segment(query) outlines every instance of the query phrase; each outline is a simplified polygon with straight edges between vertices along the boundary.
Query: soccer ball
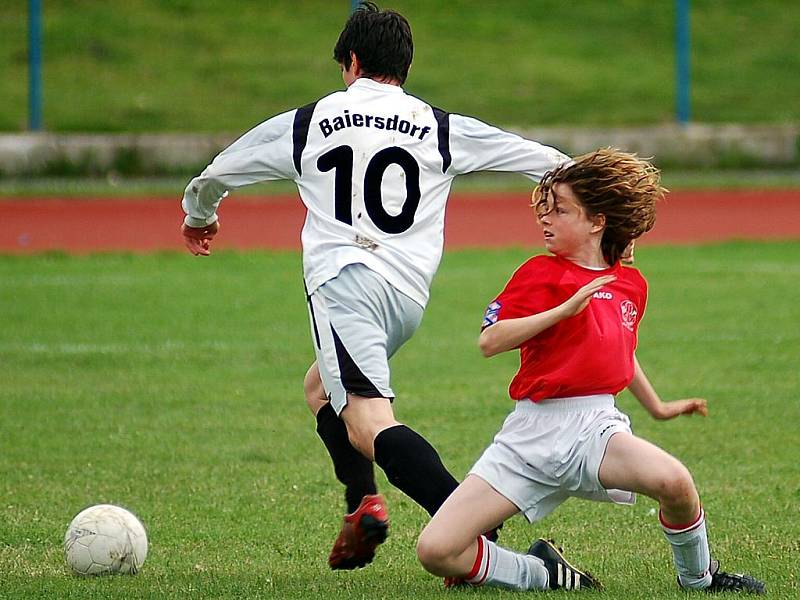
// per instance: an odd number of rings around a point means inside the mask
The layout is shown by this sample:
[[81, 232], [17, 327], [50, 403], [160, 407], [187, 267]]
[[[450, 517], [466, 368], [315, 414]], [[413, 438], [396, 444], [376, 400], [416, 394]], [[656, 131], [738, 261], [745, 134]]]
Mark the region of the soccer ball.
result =
[[148, 552], [148, 543], [146, 531], [140, 521], [129, 511], [118, 506], [106, 504], [100, 504], [85, 509], [75, 516], [67, 529], [64, 540], [64, 548], [66, 561], [73, 571], [80, 575], [136, 574], [142, 566]]

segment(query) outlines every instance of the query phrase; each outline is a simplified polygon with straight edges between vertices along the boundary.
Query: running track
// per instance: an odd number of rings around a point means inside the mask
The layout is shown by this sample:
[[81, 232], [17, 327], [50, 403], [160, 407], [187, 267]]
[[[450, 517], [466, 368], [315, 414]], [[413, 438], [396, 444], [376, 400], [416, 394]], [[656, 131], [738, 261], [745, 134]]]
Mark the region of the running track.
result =
[[[122, 251], [143, 252], [183, 249], [179, 231], [182, 215], [178, 198], [36, 199], [5, 198], [0, 201], [0, 253], [22, 254], [53, 250], [82, 254], [100, 251]], [[800, 190], [672, 192], [659, 206], [655, 229], [641, 239], [640, 244], [686, 244], [739, 239], [755, 240], [800, 239]], [[541, 245], [525, 193], [500, 194], [454, 194], [449, 201], [445, 231], [446, 248]], [[260, 198], [233, 196], [225, 201], [220, 212], [221, 230], [213, 249], [298, 249], [305, 208], [295, 196]]]

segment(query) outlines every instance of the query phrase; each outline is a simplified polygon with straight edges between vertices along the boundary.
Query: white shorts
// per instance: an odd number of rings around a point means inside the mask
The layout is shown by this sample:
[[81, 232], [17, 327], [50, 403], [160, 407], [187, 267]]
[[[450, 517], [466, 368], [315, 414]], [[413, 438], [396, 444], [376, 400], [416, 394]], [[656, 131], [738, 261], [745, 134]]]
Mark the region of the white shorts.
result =
[[423, 307], [393, 287], [379, 275], [362, 264], [356, 263], [345, 266], [334, 279], [329, 280], [308, 297], [309, 313], [317, 361], [324, 388], [336, 413], [340, 414], [346, 405], [348, 393], [365, 397], [395, 398], [390, 383], [389, 359], [417, 330], [423, 315]]
[[607, 490], [601, 485], [598, 473], [609, 439], [617, 432], [631, 432], [629, 418], [616, 409], [612, 395], [590, 396], [547, 400], [536, 403], [526, 400], [517, 402], [515, 410], [507, 417], [500, 431], [469, 472], [483, 479], [506, 498], [516, 505], [531, 523], [541, 519], [570, 497], [630, 504], [635, 501], [635, 493], [618, 490]]

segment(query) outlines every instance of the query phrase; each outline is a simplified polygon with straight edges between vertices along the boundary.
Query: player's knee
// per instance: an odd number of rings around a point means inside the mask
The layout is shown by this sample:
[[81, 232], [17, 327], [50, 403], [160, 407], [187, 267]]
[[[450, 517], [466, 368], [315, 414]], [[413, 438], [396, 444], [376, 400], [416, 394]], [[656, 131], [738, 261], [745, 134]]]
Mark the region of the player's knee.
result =
[[312, 413], [316, 415], [317, 413], [327, 401], [327, 399], [318, 369], [316, 363], [310, 367], [305, 376], [304, 381], [304, 393], [307, 404]]
[[389, 400], [384, 398], [370, 398], [348, 395], [348, 402], [341, 415], [346, 425], [350, 442], [355, 447], [364, 455], [371, 458], [374, 451], [373, 447], [376, 436], [384, 430], [399, 424], [394, 418]]
[[452, 564], [455, 559], [457, 554], [454, 550], [451, 545], [446, 542], [446, 538], [433, 534], [427, 529], [422, 532], [417, 543], [416, 550], [418, 559], [422, 566], [430, 573], [443, 576], [452, 574]]
[[691, 475], [686, 467], [676, 460], [664, 470], [659, 479], [658, 486], [658, 500], [663, 506], [676, 510], [687, 510], [699, 503], [698, 495]]
[[372, 437], [365, 433], [363, 429], [355, 428], [351, 425], [348, 425], [348, 438], [352, 446], [358, 450], [359, 452], [368, 457], [372, 457], [374, 453], [372, 446]]

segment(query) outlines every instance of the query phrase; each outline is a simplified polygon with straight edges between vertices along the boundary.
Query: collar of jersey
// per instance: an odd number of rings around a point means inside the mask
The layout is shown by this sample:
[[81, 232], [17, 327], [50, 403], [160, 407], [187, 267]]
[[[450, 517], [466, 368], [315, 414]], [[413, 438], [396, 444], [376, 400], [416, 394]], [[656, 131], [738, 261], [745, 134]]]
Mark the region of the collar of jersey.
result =
[[596, 269], [583, 266], [557, 255], [551, 255], [569, 268], [601, 276], [607, 274], [616, 274], [621, 268], [620, 262], [618, 260], [614, 265], [601, 269]]
[[381, 83], [369, 78], [361, 77], [354, 82], [349, 86], [348, 90], [364, 88], [365, 89], [379, 90], [388, 93], [403, 93], [403, 89], [399, 86]]

